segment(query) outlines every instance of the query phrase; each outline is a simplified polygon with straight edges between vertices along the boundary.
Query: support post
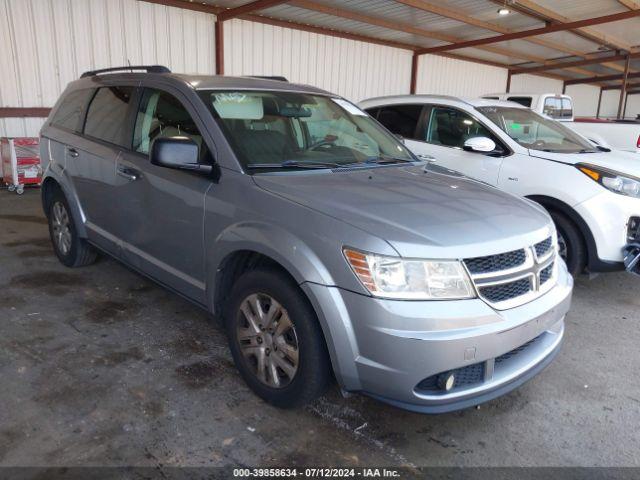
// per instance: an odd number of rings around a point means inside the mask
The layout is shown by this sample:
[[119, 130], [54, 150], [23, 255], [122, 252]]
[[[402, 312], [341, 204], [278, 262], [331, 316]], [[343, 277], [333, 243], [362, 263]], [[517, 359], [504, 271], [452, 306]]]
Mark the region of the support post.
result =
[[215, 25], [215, 57], [216, 75], [224, 75], [224, 43], [223, 20], [216, 20]]
[[510, 93], [511, 86], [512, 74], [511, 70], [509, 70], [508, 73], [506, 87], [506, 93]]
[[631, 59], [630, 55], [627, 55], [625, 63], [625, 67], [622, 82], [617, 115], [617, 119], [620, 119], [623, 113], [623, 104], [625, 99], [630, 65], [630, 59]]
[[417, 76], [419, 60], [419, 55], [414, 52], [412, 59], [411, 71], [410, 88], [410, 94], [415, 94], [417, 86]]
[[566, 86], [566, 81], [564, 81], [563, 84], [562, 94], [565, 94], [566, 92], [567, 84]]
[[622, 118], [623, 120], [626, 116], [627, 105], [628, 103], [629, 92], [627, 91], [625, 98], [623, 110]]
[[596, 117], [598, 119], [600, 115], [601, 105], [602, 99], [603, 89], [601, 86], [600, 88], [598, 101]]

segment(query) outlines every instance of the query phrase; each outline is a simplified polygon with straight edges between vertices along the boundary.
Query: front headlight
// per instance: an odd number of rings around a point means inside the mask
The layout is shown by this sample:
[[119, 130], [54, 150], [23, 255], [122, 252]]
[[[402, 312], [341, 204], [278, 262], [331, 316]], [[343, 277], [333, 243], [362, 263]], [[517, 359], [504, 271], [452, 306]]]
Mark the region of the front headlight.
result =
[[640, 179], [639, 179], [606, 169], [585, 164], [577, 164], [577, 168], [589, 177], [603, 186], [612, 192], [633, 197], [640, 198]]
[[471, 281], [465, 269], [459, 261], [437, 261], [413, 259], [405, 259], [360, 252], [349, 249], [344, 249], [344, 255], [355, 274], [367, 290], [374, 296], [387, 298], [421, 300], [445, 300], [474, 298], [475, 294]]

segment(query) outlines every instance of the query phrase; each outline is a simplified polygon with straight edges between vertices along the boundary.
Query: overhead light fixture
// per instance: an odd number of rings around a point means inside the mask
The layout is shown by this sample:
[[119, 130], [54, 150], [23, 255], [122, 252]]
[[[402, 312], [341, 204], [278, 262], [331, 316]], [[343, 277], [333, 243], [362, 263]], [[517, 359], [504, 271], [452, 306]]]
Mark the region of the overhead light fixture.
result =
[[503, 7], [498, 10], [498, 14], [502, 16], [507, 15], [511, 13], [511, 11], [507, 6], [507, 0], [505, 0], [504, 3]]

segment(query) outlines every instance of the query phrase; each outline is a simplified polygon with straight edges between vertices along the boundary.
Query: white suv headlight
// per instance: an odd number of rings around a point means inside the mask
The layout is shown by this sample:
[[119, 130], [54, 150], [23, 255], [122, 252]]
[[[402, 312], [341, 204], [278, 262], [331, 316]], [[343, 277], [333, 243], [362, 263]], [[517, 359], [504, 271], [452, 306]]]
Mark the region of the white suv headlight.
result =
[[363, 285], [373, 296], [397, 299], [426, 300], [440, 300], [467, 299], [476, 297], [472, 283], [463, 265], [458, 261], [449, 261], [410, 259], [405, 259], [362, 252], [344, 248], [345, 257], [354, 272]]
[[585, 164], [578, 164], [577, 166], [580, 171], [612, 192], [633, 197], [640, 198], [640, 180], [636, 178], [603, 168]]

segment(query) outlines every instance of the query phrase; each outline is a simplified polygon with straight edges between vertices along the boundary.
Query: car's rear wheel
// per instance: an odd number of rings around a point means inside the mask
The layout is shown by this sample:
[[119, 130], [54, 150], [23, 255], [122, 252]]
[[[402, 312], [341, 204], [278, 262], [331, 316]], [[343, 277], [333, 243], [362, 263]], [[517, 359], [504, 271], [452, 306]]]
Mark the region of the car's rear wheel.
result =
[[235, 363], [245, 381], [256, 394], [269, 403], [282, 408], [291, 408], [310, 402], [322, 394], [328, 386], [331, 376], [329, 359], [321, 329], [314, 311], [301, 290], [287, 275], [276, 269], [250, 271], [242, 275], [233, 287], [229, 305], [225, 310], [225, 325]]
[[49, 204], [48, 213], [48, 220], [50, 237], [57, 257], [66, 267], [75, 267], [86, 266], [96, 261], [97, 253], [93, 247], [84, 239], [78, 236], [73, 217], [67, 201], [63, 193], [58, 189], [54, 193]]
[[555, 211], [550, 211], [550, 214], [556, 226], [558, 237], [559, 254], [567, 264], [567, 268], [570, 274], [575, 277], [583, 272], [586, 266], [587, 254], [583, 237], [577, 226], [567, 217], [562, 213]]

